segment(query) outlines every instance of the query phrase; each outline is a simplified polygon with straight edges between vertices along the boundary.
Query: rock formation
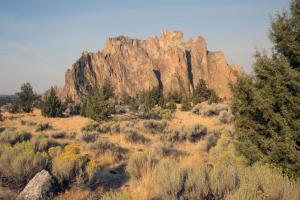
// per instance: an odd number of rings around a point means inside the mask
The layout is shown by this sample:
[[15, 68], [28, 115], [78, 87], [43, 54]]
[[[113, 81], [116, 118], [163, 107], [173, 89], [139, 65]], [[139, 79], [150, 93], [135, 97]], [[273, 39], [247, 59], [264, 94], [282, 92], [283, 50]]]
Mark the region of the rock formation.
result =
[[48, 171], [44, 170], [42, 170], [42, 171], [36, 174], [29, 182], [23, 190], [18, 196], [16, 199], [19, 200], [43, 200], [48, 199], [49, 196], [55, 192], [55, 182], [51, 175], [50, 175]]
[[226, 97], [230, 96], [230, 91], [228, 87], [228, 82], [235, 79], [233, 72], [239, 70], [239, 66], [229, 66], [222, 52], [212, 52], [208, 51], [205, 39], [201, 36], [184, 41], [182, 32], [174, 31], [164, 31], [160, 37], [152, 37], [145, 40], [133, 39], [122, 36], [108, 39], [106, 46], [102, 51], [94, 52], [83, 52], [81, 56], [65, 74], [65, 86], [59, 90], [60, 97], [64, 99], [67, 95], [79, 102], [88, 92], [92, 87], [101, 85], [108, 81], [112, 84], [115, 90], [115, 94], [119, 96], [126, 93], [132, 96], [144, 90], [150, 89], [154, 87], [161, 87], [166, 95], [173, 91], [177, 91], [188, 96], [191, 96], [195, 87], [200, 79], [204, 79], [210, 88], [214, 89], [221, 97]]

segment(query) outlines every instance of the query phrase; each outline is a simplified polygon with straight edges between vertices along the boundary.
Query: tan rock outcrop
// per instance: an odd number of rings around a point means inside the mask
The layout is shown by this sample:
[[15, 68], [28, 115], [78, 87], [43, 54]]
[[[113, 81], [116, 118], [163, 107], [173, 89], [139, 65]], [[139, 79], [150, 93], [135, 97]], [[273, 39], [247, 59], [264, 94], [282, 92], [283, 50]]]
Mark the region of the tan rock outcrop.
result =
[[215, 89], [218, 94], [222, 97], [226, 97], [230, 96], [230, 91], [228, 87], [228, 82], [234, 79], [233, 72], [239, 70], [239, 67], [233, 67], [229, 66], [222, 52], [208, 52], [206, 42], [203, 37], [191, 38], [186, 43], [183, 39], [183, 33], [178, 31], [164, 31], [160, 37], [152, 37], [145, 40], [133, 39], [122, 36], [108, 39], [106, 46], [102, 51], [94, 52], [83, 52], [81, 56], [65, 74], [65, 86], [58, 91], [62, 99], [68, 95], [79, 102], [88, 92], [93, 86], [101, 86], [104, 82], [108, 81], [113, 85], [116, 95], [120, 95], [125, 92], [132, 96], [144, 90], [147, 90], [158, 86], [163, 88], [164, 94], [175, 91], [191, 96], [195, 87], [201, 78], [205, 80], [210, 88]]

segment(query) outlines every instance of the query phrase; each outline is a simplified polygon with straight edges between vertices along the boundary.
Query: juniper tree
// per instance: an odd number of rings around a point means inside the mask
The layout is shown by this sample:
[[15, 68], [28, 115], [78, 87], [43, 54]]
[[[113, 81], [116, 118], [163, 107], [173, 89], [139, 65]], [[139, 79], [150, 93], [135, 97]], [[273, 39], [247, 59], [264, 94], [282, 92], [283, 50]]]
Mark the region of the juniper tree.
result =
[[42, 115], [48, 117], [61, 117], [64, 109], [62, 103], [56, 94], [56, 92], [54, 88], [52, 86], [50, 90], [48, 93], [45, 98], [45, 99], [42, 103], [41, 109], [42, 111]]
[[[264, 53], [257, 52], [255, 57], [254, 74], [250, 75], [242, 74], [238, 75], [237, 82], [231, 86], [232, 92], [232, 110], [235, 115], [235, 125], [237, 141], [236, 146], [238, 151], [244, 155], [248, 160], [250, 164], [260, 161], [274, 165], [281, 168], [285, 174], [297, 178], [300, 174], [300, 79], [298, 51], [300, 47], [298, 34], [299, 28], [299, 24], [295, 23], [299, 18], [300, 8], [300, 0], [293, 0], [291, 6], [291, 15], [285, 12], [282, 14], [278, 14], [272, 23], [271, 38], [274, 44], [275, 50], [270, 58]], [[295, 43], [291, 44], [292, 38]], [[288, 27], [285, 30], [281, 27]], [[282, 30], [286, 33], [284, 36]]]

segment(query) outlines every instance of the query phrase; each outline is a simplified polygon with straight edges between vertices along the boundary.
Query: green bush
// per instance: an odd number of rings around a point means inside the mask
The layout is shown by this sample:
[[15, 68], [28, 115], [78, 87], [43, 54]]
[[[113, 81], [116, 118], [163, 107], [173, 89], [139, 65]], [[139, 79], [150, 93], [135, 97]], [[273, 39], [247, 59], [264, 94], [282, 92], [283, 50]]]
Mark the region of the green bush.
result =
[[170, 92], [167, 97], [167, 100], [168, 102], [181, 103], [182, 99], [182, 95], [177, 91], [172, 91], [174, 92]]
[[151, 111], [152, 108], [156, 105], [163, 106], [164, 104], [164, 99], [162, 91], [163, 90], [158, 87], [155, 87], [151, 89], [146, 91], [142, 92], [142, 94], [140, 94], [140, 105], [141, 103], [144, 107], [146, 113]]
[[58, 97], [54, 88], [52, 86], [50, 90], [50, 91], [47, 92], [45, 99], [42, 103], [41, 109], [42, 113], [43, 116], [50, 117], [62, 117], [62, 114], [64, 110], [62, 103]]
[[152, 171], [158, 162], [158, 161], [151, 152], [137, 152], [130, 156], [128, 163], [126, 167], [126, 170], [133, 179], [139, 180], [141, 179], [143, 175]]
[[185, 180], [187, 175], [185, 170], [181, 168], [175, 160], [167, 159], [166, 159], [159, 162], [155, 169], [154, 176], [154, 178], [156, 185], [157, 190], [162, 199], [175, 200], [179, 200], [181, 196], [184, 189]]
[[32, 143], [28, 142], [23, 142], [11, 146], [7, 145], [2, 149], [2, 153], [0, 155], [0, 172], [1, 180], [8, 183], [12, 187], [18, 187], [22, 186], [28, 182], [34, 175], [47, 167], [49, 159], [46, 153], [35, 152], [35, 147]]
[[66, 146], [63, 151], [52, 159], [52, 169], [51, 171], [53, 175], [57, 180], [59, 184], [63, 187], [68, 185], [75, 181], [75, 178], [80, 176], [84, 171], [83, 171], [88, 161], [88, 158], [80, 153], [80, 151], [77, 147], [71, 146]]
[[17, 98], [17, 103], [19, 106], [20, 110], [27, 113], [32, 112], [34, 104], [37, 99], [37, 95], [33, 92], [33, 89], [30, 83], [24, 83], [21, 87], [21, 91], [17, 93], [16, 92]]
[[26, 141], [31, 139], [31, 134], [26, 132], [20, 131], [12, 128], [8, 128], [1, 132], [0, 135], [0, 143], [11, 143], [9, 144], [13, 145], [19, 142]]
[[52, 147], [59, 146], [59, 143], [58, 143], [53, 140], [47, 138], [43, 138], [35, 137], [31, 140], [31, 142], [34, 146], [35, 147], [35, 151], [40, 152], [48, 151], [48, 149]]
[[208, 103], [210, 104], [214, 103], [218, 103], [221, 102], [221, 99], [214, 90], [210, 89], [209, 91], [210, 95], [208, 99]]
[[114, 110], [114, 104], [112, 101], [113, 93], [112, 88], [110, 84], [104, 84], [103, 87], [99, 88], [93, 88], [87, 96], [81, 109], [81, 115], [88, 117], [97, 121], [108, 119], [113, 112]]

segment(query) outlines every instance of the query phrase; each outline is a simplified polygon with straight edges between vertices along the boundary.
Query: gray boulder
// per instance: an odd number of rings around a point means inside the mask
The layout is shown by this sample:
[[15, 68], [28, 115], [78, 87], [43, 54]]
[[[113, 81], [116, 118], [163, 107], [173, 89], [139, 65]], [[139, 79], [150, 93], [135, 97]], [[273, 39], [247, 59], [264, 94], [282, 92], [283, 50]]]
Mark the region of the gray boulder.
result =
[[55, 191], [56, 190], [56, 186], [55, 181], [48, 171], [44, 170], [42, 170], [42, 171], [36, 174], [29, 182], [20, 194], [18, 195], [17, 200], [44, 200], [51, 196]]

